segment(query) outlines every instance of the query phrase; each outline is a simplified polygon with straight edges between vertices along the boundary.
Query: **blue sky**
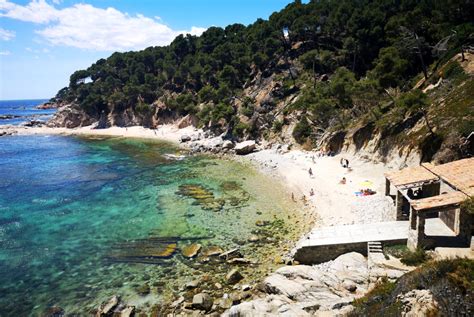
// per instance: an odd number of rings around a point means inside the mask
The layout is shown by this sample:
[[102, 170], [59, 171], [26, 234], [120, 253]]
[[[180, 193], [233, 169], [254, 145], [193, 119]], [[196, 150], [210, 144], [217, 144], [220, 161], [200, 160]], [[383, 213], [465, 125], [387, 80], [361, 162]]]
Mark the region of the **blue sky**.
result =
[[115, 51], [139, 50], [152, 45], [167, 45], [177, 35], [181, 33], [201, 34], [209, 26], [224, 26], [234, 23], [250, 24], [258, 18], [267, 19], [272, 12], [282, 9], [293, 0], [109, 0], [85, 0], [81, 1], [69, 0], [0, 0], [0, 100], [47, 98], [52, 97], [61, 88], [67, 85], [70, 74], [76, 70], [86, 68], [96, 60], [108, 56]]

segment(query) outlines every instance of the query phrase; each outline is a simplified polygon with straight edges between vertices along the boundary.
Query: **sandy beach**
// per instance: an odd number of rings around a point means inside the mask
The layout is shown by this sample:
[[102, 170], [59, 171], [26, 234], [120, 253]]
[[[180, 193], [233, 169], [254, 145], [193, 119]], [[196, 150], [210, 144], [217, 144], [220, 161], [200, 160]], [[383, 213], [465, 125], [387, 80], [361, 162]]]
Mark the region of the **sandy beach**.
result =
[[[292, 192], [296, 200], [303, 202], [303, 194], [306, 199], [307, 210], [314, 214], [317, 226], [329, 226], [346, 224], [369, 223], [389, 220], [393, 220], [392, 201], [384, 195], [384, 179], [383, 174], [388, 168], [382, 164], [377, 164], [371, 161], [365, 161], [357, 157], [346, 154], [331, 156], [319, 156], [317, 152], [296, 150], [284, 151], [273, 149], [263, 149], [257, 152], [241, 157], [244, 161], [249, 159], [261, 171], [274, 177], [277, 181], [281, 181], [288, 189], [289, 200]], [[103, 136], [126, 137], [156, 139], [179, 143], [182, 135], [197, 137], [203, 131], [190, 126], [180, 129], [175, 125], [170, 124], [161, 126], [153, 130], [138, 126], [130, 127], [114, 127], [103, 129], [96, 129], [92, 126], [83, 127], [74, 129], [62, 128], [34, 127], [16, 127], [2, 128], [6, 130], [14, 131], [19, 135], [49, 134], [60, 135]], [[366, 187], [374, 190], [376, 194], [369, 196], [359, 196], [355, 194]], [[342, 167], [340, 163], [342, 157], [349, 161], [349, 168]], [[340, 183], [343, 177], [347, 180], [345, 184]], [[312, 188], [315, 195], [309, 194]], [[310, 167], [313, 175], [309, 175]]]

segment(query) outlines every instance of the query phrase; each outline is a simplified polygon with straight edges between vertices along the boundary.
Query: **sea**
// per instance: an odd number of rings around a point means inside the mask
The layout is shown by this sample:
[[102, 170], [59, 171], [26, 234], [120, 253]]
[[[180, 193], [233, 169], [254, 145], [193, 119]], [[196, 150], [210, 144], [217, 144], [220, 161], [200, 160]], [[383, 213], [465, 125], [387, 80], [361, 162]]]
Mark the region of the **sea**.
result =
[[19, 125], [28, 121], [34, 120], [41, 121], [46, 121], [50, 119], [54, 113], [55, 113], [56, 109], [36, 109], [37, 106], [42, 104], [48, 101], [48, 99], [36, 99], [34, 100], [0, 100], [0, 125]]
[[[236, 249], [253, 264], [238, 267], [244, 278], [243, 283], [256, 283], [279, 265], [281, 255], [288, 251], [292, 242], [303, 233], [305, 221], [283, 187], [273, 179], [260, 173], [248, 163], [205, 155], [192, 155], [170, 143], [139, 139], [91, 137], [87, 138], [52, 135], [0, 136], [0, 316], [42, 316], [59, 308], [68, 315], [89, 316], [105, 301], [115, 295], [141, 312], [148, 313], [158, 305], [171, 302], [183, 294], [189, 301], [192, 293], [183, 291], [185, 283], [198, 279], [202, 281], [201, 288], [212, 290], [215, 297], [232, 291], [232, 285], [226, 283], [225, 275], [236, 266], [206, 253], [213, 248], [225, 250]], [[1, 103], [1, 113], [19, 114], [24, 120], [37, 111], [32, 108], [41, 101], [10, 101]], [[192, 244], [199, 244], [202, 251], [194, 258], [183, 257], [183, 249]], [[223, 288], [216, 291], [215, 282], [223, 283]], [[21, 124], [19, 118], [9, 123]]]

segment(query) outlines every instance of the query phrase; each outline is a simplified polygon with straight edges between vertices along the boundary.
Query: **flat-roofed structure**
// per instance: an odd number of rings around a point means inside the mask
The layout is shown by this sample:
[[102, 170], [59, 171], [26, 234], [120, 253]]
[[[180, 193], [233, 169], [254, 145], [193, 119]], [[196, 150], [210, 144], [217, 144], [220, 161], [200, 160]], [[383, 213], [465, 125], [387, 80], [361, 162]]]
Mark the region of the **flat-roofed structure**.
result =
[[[409, 220], [410, 225], [407, 244], [412, 249], [419, 247], [452, 246], [457, 245], [469, 245], [471, 238], [471, 217], [459, 208], [461, 203], [474, 195], [474, 158], [468, 158], [436, 166], [429, 163], [424, 163], [419, 166], [391, 172], [385, 174], [386, 180], [386, 194], [394, 198], [397, 216], [397, 220]], [[437, 235], [430, 230], [431, 236], [425, 234], [426, 219], [439, 217], [442, 221], [453, 233], [452, 235]], [[396, 191], [394, 195], [390, 195], [394, 187]]]

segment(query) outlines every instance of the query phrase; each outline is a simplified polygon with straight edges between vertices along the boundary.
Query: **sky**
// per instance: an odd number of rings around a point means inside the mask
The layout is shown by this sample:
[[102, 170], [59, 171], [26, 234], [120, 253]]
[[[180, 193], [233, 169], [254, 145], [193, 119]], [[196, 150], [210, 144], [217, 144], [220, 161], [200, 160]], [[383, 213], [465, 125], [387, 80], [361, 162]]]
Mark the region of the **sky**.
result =
[[57, 91], [68, 84], [70, 75], [77, 70], [87, 68], [98, 59], [107, 57], [116, 51], [140, 50], [150, 46], [161, 46], [169, 44], [177, 35], [184, 33], [199, 35], [211, 26], [225, 26], [234, 23], [251, 24], [258, 18], [267, 19], [272, 13], [285, 7], [291, 0], [79, 0], [0, 0], [0, 100], [27, 99], [39, 99], [53, 97]]

